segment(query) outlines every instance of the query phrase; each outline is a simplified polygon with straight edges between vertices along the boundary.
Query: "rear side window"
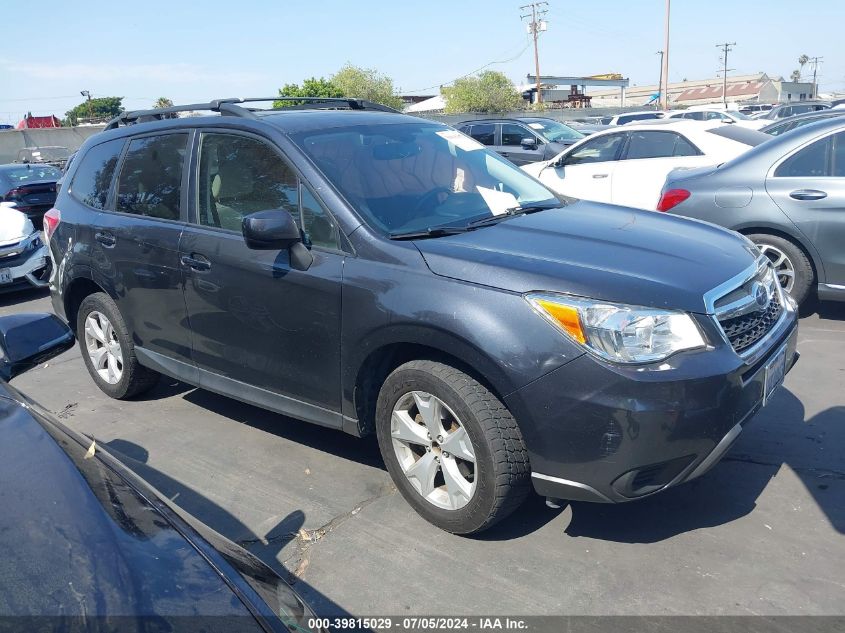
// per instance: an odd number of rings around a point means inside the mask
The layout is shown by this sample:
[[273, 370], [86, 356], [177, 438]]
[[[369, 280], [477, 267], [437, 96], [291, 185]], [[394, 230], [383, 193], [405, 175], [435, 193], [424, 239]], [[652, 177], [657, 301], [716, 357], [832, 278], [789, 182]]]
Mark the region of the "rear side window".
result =
[[804, 148], [784, 161], [775, 171], [774, 177], [823, 177], [831, 175], [829, 160], [832, 137], [828, 136]]
[[673, 132], [657, 131], [653, 132], [649, 131], [645, 132], [632, 132], [625, 158], [627, 160], [699, 155], [700, 151], [689, 142], [678, 134]]
[[118, 159], [126, 140], [122, 138], [112, 140], [96, 145], [89, 149], [82, 159], [72, 181], [70, 192], [72, 196], [81, 202], [96, 209], [101, 209], [105, 207]]
[[135, 139], [131, 141], [121, 169], [118, 182], [116, 210], [120, 212], [170, 220], [180, 220], [181, 186], [184, 160], [188, 137], [188, 133], [176, 133]]
[[492, 124], [475, 124], [471, 126], [470, 136], [484, 145], [491, 146], [495, 144], [495, 126]]

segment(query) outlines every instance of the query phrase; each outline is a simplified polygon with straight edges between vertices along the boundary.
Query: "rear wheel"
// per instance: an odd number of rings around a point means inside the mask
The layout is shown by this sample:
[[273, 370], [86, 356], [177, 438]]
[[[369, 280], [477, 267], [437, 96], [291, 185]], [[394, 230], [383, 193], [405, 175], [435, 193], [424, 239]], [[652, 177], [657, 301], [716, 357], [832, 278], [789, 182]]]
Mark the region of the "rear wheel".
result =
[[84, 361], [91, 377], [100, 389], [112, 398], [120, 399], [129, 398], [148, 390], [158, 382], [159, 374], [140, 365], [135, 354], [134, 346], [118, 308], [112, 299], [104, 293], [95, 293], [85, 298], [81, 303], [77, 319], [77, 333]]
[[764, 234], [753, 234], [748, 236], [758, 247], [762, 253], [771, 261], [781, 285], [795, 300], [799, 305], [805, 300], [810, 291], [815, 277], [812, 265], [803, 250], [792, 242], [779, 236]]
[[450, 366], [430, 361], [412, 361], [399, 367], [388, 376], [381, 389], [376, 408], [376, 431], [382, 455], [395, 484], [405, 498], [425, 519], [444, 530], [459, 534], [470, 534], [484, 530], [508, 515], [520, 505], [529, 491], [530, 468], [526, 449], [516, 422], [499, 399], [473, 378]]

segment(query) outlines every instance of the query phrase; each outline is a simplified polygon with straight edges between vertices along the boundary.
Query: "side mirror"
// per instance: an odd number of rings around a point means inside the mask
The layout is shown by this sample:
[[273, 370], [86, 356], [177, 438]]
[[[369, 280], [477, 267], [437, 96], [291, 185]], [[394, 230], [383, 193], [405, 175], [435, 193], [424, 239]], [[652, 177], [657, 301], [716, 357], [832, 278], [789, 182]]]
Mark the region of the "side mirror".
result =
[[527, 137], [522, 139], [520, 143], [522, 148], [528, 150], [533, 150], [537, 148], [537, 140], [534, 138]]
[[242, 223], [242, 230], [247, 246], [252, 249], [259, 250], [289, 250], [291, 266], [299, 270], [307, 270], [313, 261], [313, 256], [306, 246], [302, 242], [302, 238], [299, 228], [296, 224], [291, 213], [283, 209], [274, 209], [253, 213], [244, 217]]
[[73, 347], [74, 343], [74, 334], [66, 323], [53, 314], [43, 313], [22, 313], [0, 317], [0, 378], [7, 381]]

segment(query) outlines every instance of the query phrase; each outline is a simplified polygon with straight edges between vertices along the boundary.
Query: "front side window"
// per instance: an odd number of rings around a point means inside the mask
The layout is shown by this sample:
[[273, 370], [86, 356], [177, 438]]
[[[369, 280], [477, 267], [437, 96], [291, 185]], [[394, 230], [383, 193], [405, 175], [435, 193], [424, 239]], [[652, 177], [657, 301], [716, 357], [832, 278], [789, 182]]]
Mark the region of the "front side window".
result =
[[180, 220], [181, 186], [184, 160], [186, 153], [188, 133], [176, 133], [138, 138], [131, 141], [120, 171], [117, 189], [116, 211], [131, 214], [169, 220]]
[[198, 221], [201, 225], [241, 232], [243, 217], [255, 212], [280, 209], [291, 213], [308, 241], [314, 245], [338, 249], [338, 229], [333, 219], [308, 188], [303, 186], [295, 172], [270, 145], [260, 140], [233, 134], [203, 133], [200, 144], [197, 196]]
[[502, 136], [502, 146], [520, 146], [522, 139], [527, 138], [535, 139], [535, 136], [523, 128], [522, 126], [514, 124], [502, 124], [501, 132]]
[[[388, 235], [420, 231], [446, 226], [465, 226], [470, 221], [504, 213], [509, 208], [538, 204], [560, 206], [560, 201], [550, 190], [498, 155], [460, 133], [440, 125], [423, 121], [364, 125], [308, 130], [291, 135], [292, 139], [371, 227]], [[474, 123], [472, 131], [474, 136], [477, 127]]]
[[828, 136], [802, 149], [784, 161], [775, 171], [774, 177], [806, 177], [810, 178], [831, 176], [829, 161], [832, 137]]
[[104, 209], [116, 166], [126, 139], [121, 138], [105, 142], [90, 148], [82, 159], [73, 179], [70, 190], [71, 195], [81, 202], [96, 209]]
[[495, 125], [491, 124], [474, 124], [471, 128], [470, 136], [481, 144], [489, 146], [495, 145]]
[[610, 134], [590, 139], [582, 144], [565, 157], [564, 165], [575, 165], [591, 163], [612, 161], [616, 160], [625, 136], [622, 132], [617, 134]]

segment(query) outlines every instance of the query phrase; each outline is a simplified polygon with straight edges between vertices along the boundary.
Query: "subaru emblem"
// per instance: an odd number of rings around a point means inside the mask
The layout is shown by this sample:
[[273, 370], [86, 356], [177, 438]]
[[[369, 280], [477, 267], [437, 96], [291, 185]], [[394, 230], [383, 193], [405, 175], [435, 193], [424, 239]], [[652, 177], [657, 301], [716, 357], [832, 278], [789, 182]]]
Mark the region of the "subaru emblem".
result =
[[770, 299], [769, 292], [766, 286], [759, 282], [755, 282], [752, 287], [752, 295], [756, 303], [759, 310], [761, 311], [765, 310], [769, 303]]

